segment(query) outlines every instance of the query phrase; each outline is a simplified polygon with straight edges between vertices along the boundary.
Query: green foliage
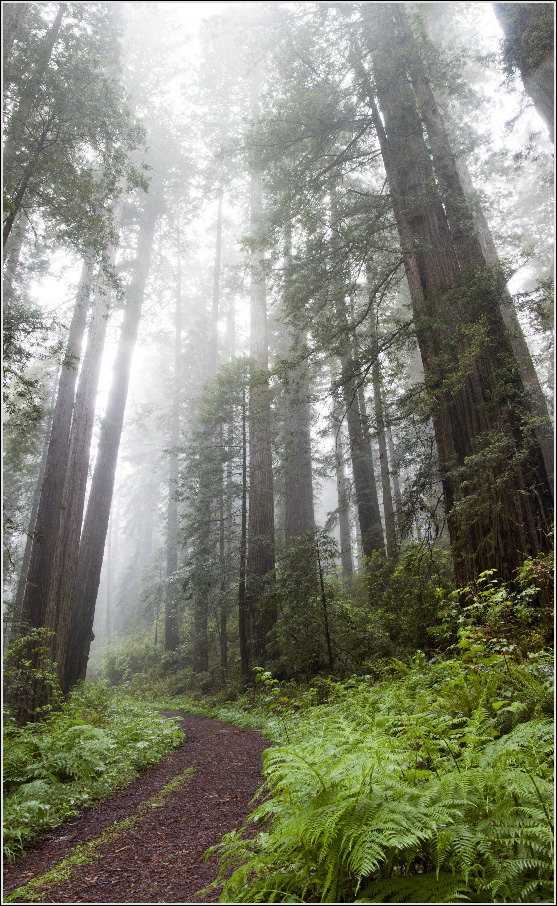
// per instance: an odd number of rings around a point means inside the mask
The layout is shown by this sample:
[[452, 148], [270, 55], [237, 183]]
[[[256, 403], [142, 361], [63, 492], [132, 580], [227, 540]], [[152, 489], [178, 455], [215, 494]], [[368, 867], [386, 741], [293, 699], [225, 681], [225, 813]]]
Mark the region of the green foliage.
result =
[[29, 699], [37, 683], [41, 683], [49, 692], [44, 698], [47, 703], [33, 709], [32, 715], [23, 707], [27, 719], [40, 720], [59, 707], [62, 695], [59, 683], [57, 668], [50, 655], [51, 641], [54, 631], [43, 628], [28, 629], [25, 635], [11, 643], [5, 655], [3, 670], [3, 687], [5, 699], [13, 703], [15, 707]]
[[129, 698], [111, 693], [101, 684], [86, 683], [76, 688], [61, 711], [43, 723], [18, 727], [8, 711], [4, 716], [4, 856], [11, 861], [40, 831], [56, 826], [66, 818], [130, 781], [138, 770], [143, 770], [157, 762], [183, 739], [182, 731], [172, 722], [153, 713], [148, 707]]
[[130, 680], [132, 676], [145, 674], [160, 661], [161, 653], [155, 650], [152, 641], [148, 641], [146, 636], [142, 634], [141, 638], [134, 636], [110, 644], [104, 656], [102, 668], [103, 678], [111, 685], [116, 686]]
[[[337, 546], [326, 532], [313, 530], [290, 542], [277, 564], [276, 578], [268, 593], [277, 607], [278, 617], [273, 633], [277, 648], [282, 653], [280, 662], [273, 665], [275, 673], [300, 678], [313, 675], [328, 667], [326, 636], [327, 626], [332, 638], [332, 648], [337, 652], [336, 638], [343, 625], [343, 613], [348, 602], [336, 569]], [[316, 544], [319, 545], [320, 568], [323, 574], [324, 586], [321, 590]]]
[[[514, 665], [510, 679], [504, 655], [431, 663], [419, 652], [410, 666], [393, 660], [387, 678], [373, 686], [368, 678], [331, 686], [332, 702], [311, 709], [290, 732], [290, 743], [267, 750], [263, 765], [269, 795], [249, 819], [265, 828], [253, 839], [245, 840], [234, 830], [216, 850], [221, 854], [221, 878], [226, 878], [221, 902], [511, 902], [552, 900], [552, 827], [551, 823], [553, 726], [546, 684], [548, 663], [535, 658]], [[497, 704], [508, 694], [512, 704], [536, 687], [529, 720], [509, 727]]]
[[553, 551], [525, 560], [513, 589], [501, 583], [497, 578], [494, 570], [488, 570], [481, 574], [476, 582], [463, 589], [458, 589], [450, 595], [448, 606], [441, 612], [442, 628], [433, 632], [442, 640], [456, 642], [463, 652], [469, 648], [473, 654], [481, 652], [494, 653], [505, 652], [510, 655], [524, 656], [542, 650], [551, 643], [553, 628], [553, 603], [551, 594], [553, 582]]
[[552, 3], [506, 3], [496, 5], [505, 9], [501, 14], [504, 19], [505, 37], [503, 44], [503, 59], [508, 76], [517, 68], [525, 76], [542, 64], [547, 57], [553, 53], [554, 39], [554, 8]]

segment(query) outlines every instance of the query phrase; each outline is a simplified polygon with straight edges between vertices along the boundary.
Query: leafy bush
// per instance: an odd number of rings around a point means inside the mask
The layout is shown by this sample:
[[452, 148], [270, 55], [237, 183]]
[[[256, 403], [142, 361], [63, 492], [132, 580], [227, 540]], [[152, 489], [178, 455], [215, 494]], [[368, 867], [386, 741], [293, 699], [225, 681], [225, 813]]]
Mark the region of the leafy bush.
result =
[[[43, 628], [27, 629], [25, 635], [13, 641], [5, 654], [3, 668], [3, 682], [4, 700], [11, 703], [19, 723], [25, 723], [29, 718], [42, 719], [59, 706], [62, 698], [57, 669], [50, 655], [50, 645], [54, 632]], [[32, 700], [34, 687], [37, 683], [41, 684], [48, 694], [44, 697], [47, 703], [29, 710], [29, 699]]]
[[420, 652], [410, 666], [394, 660], [389, 667], [390, 677], [373, 686], [366, 678], [332, 686], [333, 701], [311, 709], [290, 732], [290, 744], [266, 750], [264, 769], [269, 795], [249, 819], [265, 828], [254, 840], [243, 840], [236, 830], [216, 849], [220, 854], [224, 902], [485, 902], [551, 900], [552, 896], [552, 675], [549, 657], [540, 654], [509, 667], [508, 658], [484, 650], [466, 662], [456, 658], [429, 664]]
[[106, 797], [110, 792], [132, 780], [137, 772], [155, 763], [183, 740], [183, 734], [175, 723], [159, 716], [145, 706], [127, 697], [117, 697], [100, 684], [86, 683], [76, 689], [62, 711], [42, 723], [18, 727], [8, 712], [4, 717], [4, 853], [10, 861], [38, 833], [59, 823], [85, 806]]

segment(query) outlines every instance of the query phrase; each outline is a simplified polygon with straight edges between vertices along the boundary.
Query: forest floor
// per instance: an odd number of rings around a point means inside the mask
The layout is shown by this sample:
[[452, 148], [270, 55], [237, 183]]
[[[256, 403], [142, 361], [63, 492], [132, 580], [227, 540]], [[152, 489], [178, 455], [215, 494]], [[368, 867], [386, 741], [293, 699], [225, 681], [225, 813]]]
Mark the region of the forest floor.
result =
[[13, 865], [4, 867], [4, 901], [17, 891], [11, 902], [134, 903], [209, 903], [218, 901], [219, 890], [213, 889], [203, 896], [198, 893], [217, 876], [218, 860], [214, 856], [206, 863], [205, 852], [229, 831], [240, 827], [254, 807], [250, 803], [262, 783], [261, 754], [270, 744], [259, 731], [242, 729], [203, 717], [164, 711], [164, 716], [178, 718], [186, 736], [185, 742], [156, 766], [143, 774], [129, 786], [37, 839], [32, 847]]

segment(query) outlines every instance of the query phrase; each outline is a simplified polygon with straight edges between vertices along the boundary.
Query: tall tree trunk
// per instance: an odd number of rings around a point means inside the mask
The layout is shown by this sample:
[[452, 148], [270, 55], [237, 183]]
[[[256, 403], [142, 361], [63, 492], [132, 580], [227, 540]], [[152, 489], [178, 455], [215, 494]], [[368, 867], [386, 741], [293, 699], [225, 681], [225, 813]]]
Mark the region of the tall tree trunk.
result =
[[442, 203], [415, 98], [405, 72], [405, 34], [397, 27], [396, 4], [361, 7], [373, 61], [375, 85], [383, 120], [370, 93], [370, 104], [388, 178], [413, 306], [417, 335], [430, 397], [457, 580], [463, 584], [483, 570], [495, 567], [504, 580], [511, 580], [525, 556], [547, 549], [552, 498], [542, 454], [530, 429], [523, 427], [528, 414], [527, 398], [500, 312], [504, 281], [503, 275], [478, 265], [472, 251], [467, 262], [461, 251], [464, 241], [473, 247], [473, 234], [463, 230], [463, 239], [451, 233], [446, 211]]
[[148, 274], [156, 222], [160, 212], [159, 199], [150, 197], [140, 228], [134, 273], [129, 287], [106, 410], [101, 426], [101, 431], [87, 508], [81, 536], [74, 605], [69, 642], [66, 655], [64, 691], [68, 692], [85, 675], [92, 636], [92, 630], [112, 498], [119, 446], [123, 424], [133, 352], [135, 346]]
[[239, 637], [241, 672], [243, 678], [248, 677], [249, 667], [249, 657], [247, 623], [246, 581], [247, 519], [247, 447], [246, 424], [246, 393], [244, 385], [242, 392], [242, 484], [240, 554], [238, 610], [239, 620]]
[[178, 567], [177, 537], [178, 533], [178, 504], [174, 495], [177, 487], [179, 470], [177, 452], [180, 436], [181, 357], [181, 332], [182, 328], [181, 307], [181, 247], [180, 226], [178, 222], [175, 323], [174, 362], [174, 382], [172, 407], [169, 464], [169, 483], [167, 517], [167, 551], [166, 574], [167, 581], [165, 611], [165, 651], [175, 650], [179, 643], [178, 622], [176, 604], [176, 589], [171, 580]]
[[520, 71], [525, 90], [532, 100], [538, 113], [547, 125], [551, 140], [554, 144], [554, 4], [549, 2], [539, 3], [526, 3], [494, 2], [492, 7], [505, 35], [505, 55]]
[[[225, 491], [223, 466], [220, 471], [219, 494], [219, 548], [220, 582], [219, 610], [220, 618], [220, 648], [222, 677], [225, 681], [228, 667], [227, 609], [226, 592], [226, 555], [225, 532]], [[224, 450], [224, 435], [223, 426], [220, 425], [220, 447]]]
[[[472, 181], [464, 161], [458, 161], [453, 154], [448, 133], [442, 118], [404, 8], [399, 5], [394, 13], [405, 42], [409, 70], [419, 107], [429, 136], [433, 161], [443, 196], [443, 201], [455, 251], [462, 269], [472, 266], [483, 268], [487, 265], [499, 271], [500, 262], [490, 230], [474, 192]], [[553, 433], [546, 401], [510, 295], [506, 289], [502, 292], [499, 307], [508, 334], [522, 381], [529, 397], [532, 414], [540, 421], [535, 429], [553, 494], [554, 473]], [[529, 4], [494, 4], [494, 7], [525, 6]], [[553, 92], [553, 78], [550, 86]]]
[[376, 550], [384, 553], [385, 549], [370, 444], [366, 434], [365, 427], [360, 407], [354, 363], [345, 356], [341, 360], [341, 374], [340, 378], [347, 423], [357, 511], [362, 541], [362, 550], [364, 557], [370, 559]]
[[333, 412], [333, 424], [335, 447], [335, 465], [339, 519], [340, 549], [341, 563], [344, 574], [349, 580], [352, 576], [354, 570], [353, 563], [349, 516], [349, 507], [346, 484], [342, 430], [342, 419], [340, 415], [340, 406], [336, 393]]
[[[335, 313], [339, 332], [344, 338], [340, 356], [341, 364], [340, 383], [346, 414], [357, 511], [362, 543], [362, 554], [367, 560], [371, 559], [375, 550], [385, 553], [385, 549], [369, 435], [366, 416], [362, 408], [364, 404], [363, 394], [359, 393], [359, 380], [360, 368], [355, 356], [355, 336], [348, 317], [346, 299], [346, 285], [347, 275], [342, 273], [336, 278], [335, 299]], [[331, 224], [333, 235], [331, 244], [333, 258], [337, 257], [336, 240], [338, 212], [338, 202], [336, 185], [332, 185], [331, 194]]]
[[45, 472], [53, 420], [57, 386], [58, 382], [56, 380], [54, 387], [46, 425], [40, 464], [31, 509], [23, 558], [14, 601], [14, 605], [10, 628], [4, 635], [4, 647], [8, 648], [10, 637], [14, 635], [20, 635], [19, 628], [29, 566], [33, 543], [33, 539]]
[[402, 510], [402, 501], [395, 450], [393, 441], [391, 428], [387, 416], [385, 424], [385, 430], [390, 468], [390, 473], [392, 480], [395, 510], [395, 519], [400, 538], [401, 527], [400, 523]]
[[[285, 409], [284, 432], [285, 455], [284, 463], [285, 501], [285, 538], [286, 544], [315, 528], [314, 515], [311, 448], [311, 414], [308, 373], [309, 363], [307, 356], [300, 356], [307, 342], [303, 330], [293, 330], [285, 326], [288, 346], [287, 357], [295, 363], [289, 368], [285, 390]], [[288, 232], [285, 248], [285, 277], [287, 284], [291, 276], [292, 266], [291, 239]]]
[[[518, 319], [513, 301], [509, 291], [504, 290], [500, 304], [500, 312], [509, 337], [520, 374], [529, 397], [532, 414], [540, 421], [535, 430], [544, 461], [552, 493], [554, 496], [554, 445], [552, 425], [546, 399], [537, 374], [522, 328]], [[485, 260], [488, 265], [494, 267], [500, 267], [499, 258], [488, 223], [479, 204], [475, 199], [474, 188], [465, 161], [458, 161], [457, 165], [463, 189], [470, 204], [478, 237]]]
[[[276, 621], [276, 608], [270, 604], [263, 610], [261, 603], [265, 588], [275, 569], [274, 506], [271, 437], [270, 391], [269, 384], [265, 267], [264, 253], [257, 235], [262, 226], [262, 184], [260, 172], [254, 164], [250, 178], [250, 229], [253, 245], [250, 264], [250, 355], [251, 361], [249, 411], [249, 512], [247, 566], [247, 596], [249, 609], [254, 621], [254, 651], [259, 657], [263, 654], [266, 637]], [[252, 113], [257, 111], [257, 85], [253, 87]]]
[[[373, 358], [372, 367], [372, 382], [373, 386], [375, 419], [378, 443], [384, 517], [385, 523], [386, 550], [388, 559], [396, 557], [397, 544], [395, 518], [390, 479], [385, 424], [385, 420], [381, 387], [381, 377], [379, 357], [379, 347], [376, 320], [372, 319], [371, 353]], [[368, 272], [368, 282], [371, 276]]]
[[222, 212], [223, 196], [222, 187], [219, 187], [216, 231], [215, 258], [213, 277], [213, 284], [211, 318], [211, 331], [209, 365], [208, 371], [211, 378], [216, 375], [218, 359], [218, 323], [219, 317], [220, 295], [221, 258], [222, 254]]
[[[55, 632], [53, 654], [57, 666], [61, 685], [64, 681], [64, 665], [71, 623], [79, 549], [89, 467], [96, 401], [98, 392], [102, 359], [111, 304], [111, 289], [108, 282], [101, 278], [97, 285], [95, 303], [76, 394], [70, 437], [68, 458], [51, 581], [47, 594], [45, 626]], [[110, 258], [110, 266], [114, 265], [116, 249], [112, 248]]]
[[74, 310], [70, 326], [66, 350], [61, 369], [44, 474], [36, 520], [33, 543], [22, 610], [22, 622], [31, 628], [39, 628], [44, 626], [46, 595], [50, 582], [56, 538], [56, 528], [59, 523], [68, 453], [76, 383], [83, 340], [85, 332], [92, 278], [92, 271], [88, 264], [84, 262], [79, 282]]
[[[47, 598], [53, 575], [53, 565], [69, 451], [69, 443], [77, 375], [86, 323], [92, 279], [92, 269], [86, 261], [82, 268], [64, 359], [62, 363], [45, 467], [35, 525], [24, 596], [21, 611], [21, 623], [17, 629], [18, 635], [24, 636], [28, 629], [41, 629], [45, 626]], [[35, 718], [32, 701], [35, 693], [30, 689], [29, 695], [10, 702], [10, 706], [21, 722]], [[31, 664], [36, 668], [39, 663], [39, 653], [30, 651]]]
[[112, 509], [109, 517], [108, 534], [106, 544], [106, 617], [105, 636], [108, 642], [110, 638], [112, 630], [112, 583], [113, 561], [113, 528], [114, 518]]

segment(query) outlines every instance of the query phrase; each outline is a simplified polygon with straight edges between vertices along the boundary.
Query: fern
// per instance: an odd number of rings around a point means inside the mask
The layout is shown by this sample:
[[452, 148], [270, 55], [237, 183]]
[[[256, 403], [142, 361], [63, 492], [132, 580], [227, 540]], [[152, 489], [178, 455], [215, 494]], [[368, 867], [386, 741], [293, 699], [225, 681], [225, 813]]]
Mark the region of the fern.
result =
[[[236, 835], [215, 848], [221, 857], [222, 902], [389, 902], [522, 901], [551, 899], [552, 865], [552, 724], [531, 701], [529, 707], [530, 719], [502, 734], [502, 723], [491, 703], [509, 692], [509, 678], [504, 663], [491, 661], [488, 681], [478, 683], [475, 669], [454, 661], [428, 666], [418, 661], [411, 668], [397, 669], [398, 678], [374, 687], [364, 680], [345, 689], [335, 684], [333, 703], [313, 708], [290, 733], [291, 745], [268, 750], [263, 760], [268, 796], [250, 818], [267, 829], [249, 842]], [[532, 667], [513, 666], [515, 688], [530, 684]]]

